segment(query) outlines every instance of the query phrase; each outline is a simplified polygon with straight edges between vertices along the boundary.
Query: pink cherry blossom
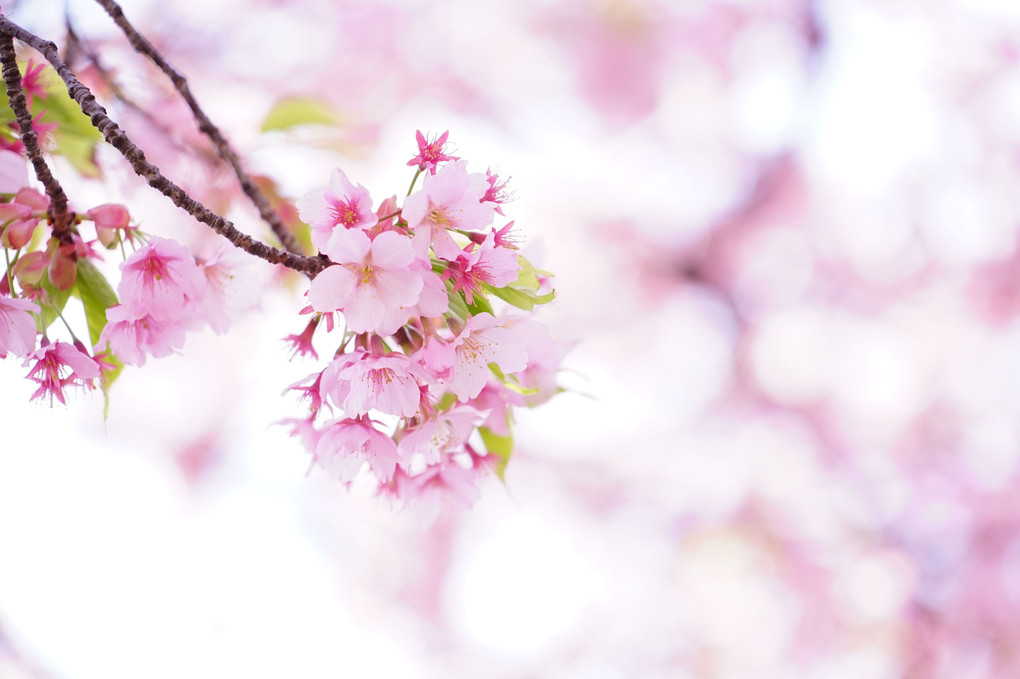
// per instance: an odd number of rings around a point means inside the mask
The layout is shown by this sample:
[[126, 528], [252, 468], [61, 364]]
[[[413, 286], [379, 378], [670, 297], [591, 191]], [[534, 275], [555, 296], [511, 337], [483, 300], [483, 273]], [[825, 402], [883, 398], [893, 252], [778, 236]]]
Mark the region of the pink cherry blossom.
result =
[[483, 312], [468, 319], [466, 325], [453, 342], [454, 358], [452, 369], [452, 377], [447, 385], [460, 401], [467, 401], [477, 396], [491, 375], [488, 365], [493, 362], [506, 374], [523, 370], [527, 365], [527, 353], [523, 342], [513, 330], [501, 326], [503, 321]]
[[196, 311], [198, 315], [207, 321], [216, 334], [223, 334], [229, 329], [234, 320], [246, 312], [258, 307], [262, 289], [262, 285], [247, 273], [250, 261], [241, 252], [225, 243], [220, 242], [210, 256], [204, 257], [195, 256], [196, 264], [204, 277], [206, 293]]
[[148, 243], [126, 260], [122, 266], [122, 276], [118, 291], [126, 314], [130, 314], [132, 320], [147, 316], [163, 321], [176, 321], [189, 312], [191, 306], [200, 303], [206, 295], [206, 280], [196, 264], [191, 250], [177, 242], [153, 236]]
[[324, 396], [328, 395], [331, 401], [351, 416], [363, 415], [374, 409], [384, 413], [405, 417], [412, 417], [418, 413], [421, 394], [419, 383], [428, 381], [428, 376], [422, 367], [403, 354], [395, 353], [382, 356], [360, 349], [338, 357], [324, 370], [321, 389]]
[[402, 459], [410, 460], [416, 455], [420, 455], [425, 463], [430, 465], [439, 463], [444, 456], [453, 455], [464, 452], [464, 445], [475, 428], [485, 420], [487, 414], [467, 405], [457, 405], [445, 411], [409, 430], [401, 440], [398, 447]]
[[573, 348], [574, 344], [555, 339], [545, 325], [533, 318], [521, 316], [512, 318], [507, 321], [506, 326], [516, 332], [523, 342], [528, 356], [528, 364], [524, 370], [513, 374], [520, 379], [523, 388], [538, 391], [524, 395], [524, 403], [529, 407], [534, 407], [546, 402], [557, 393], [557, 372], [564, 357]]
[[409, 317], [437, 318], [449, 310], [449, 299], [445, 285], [439, 275], [433, 272], [428, 261], [418, 257], [409, 268], [421, 275], [423, 286], [417, 303], [409, 307], [390, 307], [387, 311], [381, 326], [388, 332], [392, 332], [408, 321]]
[[40, 307], [31, 301], [26, 299], [14, 298], [0, 295], [0, 358], [5, 358], [9, 354], [20, 357], [25, 356], [32, 352], [35, 346], [36, 326], [32, 313], [40, 313]]
[[459, 160], [459, 157], [447, 155], [444, 150], [449, 134], [448, 130], [437, 137], [428, 140], [419, 129], [416, 133], [416, 139], [418, 146], [418, 155], [407, 162], [407, 166], [416, 166], [422, 171], [428, 170], [431, 174], [435, 174], [437, 165], [440, 162]]
[[510, 284], [517, 278], [520, 267], [515, 250], [495, 246], [494, 234], [490, 233], [480, 245], [471, 244], [454, 260], [450, 261], [442, 276], [443, 280], [453, 280], [455, 292], [463, 292], [468, 303], [472, 305], [474, 294], [482, 292], [482, 284], [488, 284], [498, 289]]
[[19, 153], [7, 150], [0, 150], [0, 193], [15, 193], [20, 189], [28, 185], [28, 175], [26, 158]]
[[102, 348], [109, 344], [110, 349], [122, 363], [138, 366], [144, 365], [148, 356], [159, 358], [172, 354], [174, 349], [179, 348], [184, 344], [186, 327], [183, 320], [161, 320], [147, 314], [137, 318], [123, 305], [116, 305], [107, 309], [107, 323], [100, 336], [97, 347]]
[[318, 355], [312, 344], [312, 339], [317, 328], [323, 317], [317, 314], [315, 314], [300, 334], [292, 334], [285, 337], [284, 341], [289, 343], [292, 350], [291, 355], [291, 360], [297, 356], [311, 356], [314, 360], [318, 360]]
[[353, 419], [346, 419], [333, 422], [324, 429], [316, 447], [316, 460], [319, 465], [342, 482], [352, 481], [366, 462], [373, 473], [382, 484], [388, 482], [393, 476], [397, 461], [397, 450], [396, 445], [391, 438], [374, 427], [372, 421], [364, 417]]
[[94, 359], [74, 346], [63, 342], [55, 342], [41, 347], [26, 358], [25, 365], [33, 365], [26, 378], [39, 383], [38, 389], [32, 394], [31, 399], [49, 397], [51, 404], [54, 398], [63, 404], [66, 404], [64, 392], [68, 387], [80, 387], [92, 390], [101, 373], [99, 363]]
[[310, 192], [296, 202], [301, 219], [312, 227], [311, 238], [314, 245], [321, 251], [332, 258], [331, 251], [338, 246], [332, 242], [335, 233], [342, 237], [348, 230], [361, 231], [376, 224], [377, 216], [372, 210], [372, 203], [369, 192], [364, 186], [352, 184], [343, 171], [338, 168], [332, 172], [328, 189]]
[[297, 392], [299, 401], [307, 402], [310, 416], [313, 420], [322, 409], [323, 401], [321, 385], [323, 375], [325, 371], [320, 371], [304, 378], [292, 384], [286, 389], [284, 393], [291, 391]]
[[421, 257], [426, 254], [430, 246], [440, 258], [451, 260], [458, 256], [461, 250], [451, 236], [449, 229], [478, 230], [492, 223], [495, 213], [493, 204], [480, 202], [486, 192], [488, 184], [483, 175], [468, 175], [465, 162], [459, 161], [447, 165], [435, 175], [425, 175], [422, 189], [412, 194], [405, 200], [402, 215], [415, 234], [415, 250]]
[[373, 241], [364, 232], [352, 232], [333, 255], [338, 265], [328, 267], [313, 280], [308, 291], [308, 300], [314, 310], [327, 313], [341, 310], [350, 329], [356, 332], [376, 332], [390, 334], [408, 319], [408, 313], [398, 314], [401, 320], [394, 325], [387, 312], [409, 308], [417, 303], [423, 286], [422, 274], [410, 267], [415, 258], [410, 239], [392, 231], [380, 233]]
[[496, 173], [492, 172], [491, 168], [486, 170], [485, 176], [488, 187], [481, 199], [482, 202], [496, 203], [495, 212], [501, 215], [504, 215], [501, 205], [510, 199], [507, 187], [509, 179], [503, 179]]
[[392, 482], [380, 488], [380, 494], [391, 497], [410, 509], [425, 525], [432, 524], [445, 508], [451, 511], [463, 511], [471, 508], [481, 495], [477, 483], [487, 470], [477, 465], [463, 466], [453, 459], [448, 458], [437, 464], [428, 466], [422, 471], [412, 476], [399, 467], [396, 470]]
[[29, 59], [22, 77], [22, 87], [27, 100], [27, 104], [30, 108], [35, 97], [46, 99], [46, 84], [43, 76], [46, 66], [46, 62], [36, 62], [32, 59]]

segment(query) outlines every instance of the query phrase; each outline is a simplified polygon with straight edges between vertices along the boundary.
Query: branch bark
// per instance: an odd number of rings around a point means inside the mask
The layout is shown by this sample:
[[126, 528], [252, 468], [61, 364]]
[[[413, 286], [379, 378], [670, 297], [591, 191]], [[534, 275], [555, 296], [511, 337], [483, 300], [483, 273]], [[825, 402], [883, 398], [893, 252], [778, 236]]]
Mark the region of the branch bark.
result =
[[20, 130], [21, 139], [37, 177], [43, 185], [50, 202], [48, 212], [53, 234], [61, 243], [68, 244], [72, 242], [67, 197], [61, 186], [51, 172], [43, 157], [21, 82], [22, 77], [18, 66], [12, 37], [4, 34], [0, 39], [0, 62], [10, 105], [15, 114]]
[[280, 217], [243, 168], [237, 154], [219, 129], [212, 122], [201, 108], [192, 93], [185, 77], [163, 58], [156, 48], [143, 36], [139, 33], [127, 19], [118, 3], [113, 0], [96, 0], [110, 16], [125, 35], [131, 45], [135, 50], [148, 58], [167, 75], [192, 112], [200, 130], [211, 140], [220, 157], [231, 166], [244, 192], [255, 206], [263, 220], [267, 222], [285, 249], [293, 253], [301, 254], [300, 246], [292, 234], [285, 227]]
[[165, 195], [176, 205], [199, 221], [209, 226], [235, 246], [272, 264], [279, 264], [314, 277], [329, 264], [324, 257], [309, 257], [278, 249], [256, 240], [238, 230], [233, 223], [210, 210], [161, 173], [159, 169], [145, 158], [144, 153], [108, 115], [106, 109], [98, 103], [91, 91], [77, 79], [60, 57], [56, 45], [26, 30], [0, 14], [0, 35], [8, 41], [13, 37], [35, 49], [50, 63], [64, 82], [68, 93], [107, 141], [125, 157], [135, 172], [151, 186]]

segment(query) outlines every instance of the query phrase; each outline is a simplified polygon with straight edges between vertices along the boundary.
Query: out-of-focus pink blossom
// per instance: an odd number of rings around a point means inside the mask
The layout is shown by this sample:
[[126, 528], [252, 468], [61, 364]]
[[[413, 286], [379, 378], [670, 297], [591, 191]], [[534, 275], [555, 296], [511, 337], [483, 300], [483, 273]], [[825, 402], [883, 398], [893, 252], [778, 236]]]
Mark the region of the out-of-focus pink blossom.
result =
[[125, 313], [131, 314], [133, 318], [149, 317], [167, 321], [175, 321], [183, 316], [192, 306], [202, 302], [206, 294], [207, 283], [190, 250], [179, 243], [158, 237], [152, 237], [147, 245], [135, 252], [122, 266], [122, 277], [118, 289]]
[[311, 356], [314, 360], [318, 360], [318, 355], [312, 344], [312, 339], [322, 317], [316, 313], [308, 323], [303, 331], [299, 334], [288, 335], [284, 339], [290, 346], [292, 350], [291, 355], [292, 359], [297, 356]]
[[25, 356], [32, 352], [35, 346], [36, 328], [35, 320], [31, 314], [40, 312], [39, 306], [27, 299], [14, 298], [0, 295], [0, 358], [5, 358], [9, 354], [16, 356]]
[[398, 449], [403, 460], [411, 460], [415, 455], [420, 455], [425, 463], [430, 465], [439, 463], [443, 457], [464, 452], [464, 445], [475, 428], [485, 420], [486, 414], [469, 405], [457, 405], [407, 431], [399, 444]]
[[419, 473], [412, 476], [398, 466], [392, 482], [379, 490], [382, 495], [391, 497], [417, 515], [423, 524], [432, 524], [445, 508], [455, 512], [470, 509], [481, 495], [478, 486], [479, 478], [487, 471], [477, 465], [461, 466], [456, 459], [446, 458], [441, 462], [427, 467]]
[[0, 193], [13, 194], [28, 186], [28, 175], [26, 159], [22, 154], [8, 150], [0, 150]]
[[182, 320], [161, 320], [148, 314], [139, 317], [132, 313], [123, 305], [116, 305], [107, 309], [107, 322], [97, 343], [97, 349], [101, 349], [109, 343], [109, 347], [122, 363], [138, 366], [145, 365], [147, 355], [159, 358], [172, 354], [173, 350], [183, 346], [185, 338], [186, 326]]
[[323, 430], [316, 447], [316, 462], [328, 472], [342, 482], [351, 482], [366, 462], [380, 483], [387, 483], [393, 476], [397, 461], [397, 447], [393, 440], [373, 426], [373, 421], [363, 417], [347, 419], [333, 422]]

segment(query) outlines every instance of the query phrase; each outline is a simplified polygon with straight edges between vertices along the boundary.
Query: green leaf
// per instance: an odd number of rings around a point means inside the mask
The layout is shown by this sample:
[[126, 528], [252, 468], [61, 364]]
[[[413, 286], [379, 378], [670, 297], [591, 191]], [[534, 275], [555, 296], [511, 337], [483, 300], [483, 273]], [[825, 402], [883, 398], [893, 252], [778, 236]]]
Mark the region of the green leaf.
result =
[[99, 341], [99, 337], [107, 322], [106, 310], [110, 307], [119, 303], [116, 294], [102, 273], [89, 261], [82, 259], [78, 261], [78, 273], [74, 288], [74, 293], [83, 303], [90, 339], [93, 346]]
[[451, 392], [448, 392], [441, 397], [435, 408], [437, 412], [443, 412], [447, 410], [457, 402], [457, 398], [455, 394]]
[[78, 105], [69, 95], [63, 82], [52, 68], [48, 67], [44, 75], [46, 86], [46, 96], [33, 104], [33, 114], [45, 110], [43, 121], [58, 124], [52, 133], [55, 144], [54, 154], [63, 156], [83, 176], [96, 178], [102, 175], [94, 159], [96, 145], [103, 140], [102, 134], [92, 124], [89, 118], [84, 115]]
[[71, 294], [71, 290], [59, 290], [50, 282], [48, 273], [44, 273], [42, 281], [42, 285], [46, 294], [44, 300], [40, 302], [41, 312], [40, 316], [41, 324], [40, 331], [45, 331], [61, 314]]
[[114, 354], [108, 353], [106, 358], [116, 366], [112, 371], [104, 372], [101, 385], [104, 397], [104, 408], [103, 413], [104, 421], [108, 419], [110, 404], [110, 390], [123, 371], [124, 366]]
[[262, 125], [261, 130], [265, 132], [284, 130], [303, 125], [339, 125], [340, 121], [335, 113], [328, 105], [321, 101], [313, 98], [292, 97], [280, 100], [269, 112]]
[[533, 266], [525, 257], [518, 255], [518, 263], [520, 267], [518, 277], [514, 282], [510, 284], [513, 288], [536, 290], [540, 287], [536, 269]]
[[530, 310], [536, 305], [544, 304], [553, 300], [555, 296], [555, 291], [551, 291], [543, 295], [537, 295], [533, 290], [522, 290], [509, 286], [502, 288], [494, 288], [488, 284], [483, 284], [487, 291], [512, 305], [525, 310]]
[[505, 436], [496, 434], [490, 429], [486, 427], [479, 427], [479, 432], [488, 453], [495, 455], [498, 459], [495, 468], [495, 472], [500, 480], [505, 480], [504, 475], [506, 467], [512, 455], [513, 449], [513, 438], [511, 434]]
[[480, 313], [485, 312], [492, 314], [493, 310], [491, 305], [485, 295], [476, 292], [473, 296], [473, 301], [466, 304], [467, 308], [473, 316]]
[[449, 302], [449, 311], [461, 319], [467, 319], [470, 314], [468, 307], [463, 294], [454, 290], [454, 284], [449, 280], [445, 280]]

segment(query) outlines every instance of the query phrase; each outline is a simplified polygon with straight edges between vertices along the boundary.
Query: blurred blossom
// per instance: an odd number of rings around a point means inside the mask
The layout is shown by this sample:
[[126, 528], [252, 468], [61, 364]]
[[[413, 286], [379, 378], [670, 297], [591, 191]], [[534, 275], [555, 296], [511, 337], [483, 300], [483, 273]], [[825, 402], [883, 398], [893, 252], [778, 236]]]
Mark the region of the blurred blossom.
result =
[[[683, 679], [948, 679], [1020, 676], [1020, 423], [1020, 6], [1005, 0], [826, 0], [525, 0], [515, 3], [293, 0], [245, 4], [136, 1], [124, 8], [178, 67], [257, 172], [291, 200], [316, 188], [336, 164], [367, 184], [406, 188], [408, 176], [386, 174], [415, 130], [458, 139], [450, 155], [493, 158], [510, 187], [527, 257], [557, 273], [557, 303], [541, 313], [557, 339], [574, 344], [558, 380], [569, 391], [518, 417], [515, 455], [504, 485], [490, 478], [473, 510], [423, 529], [415, 517], [381, 508], [355, 484], [349, 497], [313, 472], [285, 431], [265, 428], [277, 415], [281, 391], [301, 375], [285, 362], [295, 299], [234, 277], [222, 302], [263, 309], [223, 335], [198, 334], [183, 356], [151, 361], [154, 372], [120, 379], [104, 429], [100, 404], [70, 397], [65, 411], [26, 406], [24, 389], [0, 389], [0, 423], [15, 436], [0, 452], [0, 676], [132, 677], [137, 676], [679, 677]], [[262, 229], [169, 86], [134, 55], [91, 2], [71, 2], [71, 18], [133, 101], [103, 101], [166, 173], [254, 234]], [[110, 157], [99, 157], [118, 183], [109, 196], [90, 183], [79, 189], [97, 204], [124, 201], [134, 219], [164, 236], [189, 227]], [[260, 134], [271, 106], [284, 97], [313, 97], [331, 110], [337, 124]], [[14, 2], [12, 16], [60, 43], [64, 17]], [[20, 363], [0, 360], [4, 386], [21, 380]], [[103, 75], [79, 63], [104, 98]]]

